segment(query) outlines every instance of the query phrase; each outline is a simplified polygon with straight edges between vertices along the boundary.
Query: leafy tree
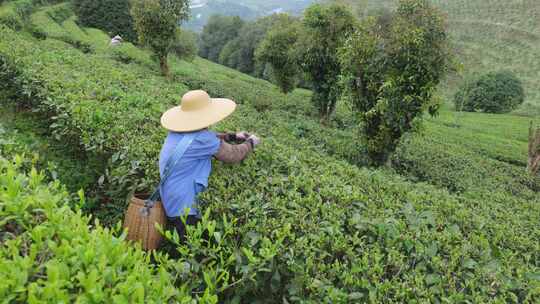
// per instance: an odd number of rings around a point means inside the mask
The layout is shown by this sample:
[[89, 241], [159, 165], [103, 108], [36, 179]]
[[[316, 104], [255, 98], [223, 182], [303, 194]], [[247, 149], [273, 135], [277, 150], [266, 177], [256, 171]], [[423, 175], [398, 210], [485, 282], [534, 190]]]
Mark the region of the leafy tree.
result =
[[189, 0], [131, 0], [131, 13], [133, 17], [140, 42], [144, 45], [149, 46], [154, 52], [160, 63], [160, 67], [163, 75], [168, 77], [169, 71], [167, 57], [173, 46], [177, 37], [177, 28], [181, 21], [189, 19]]
[[298, 27], [293, 25], [282, 27], [276, 27], [268, 33], [264, 40], [260, 44], [256, 52], [256, 57], [259, 62], [268, 63], [270, 64], [271, 74], [272, 79], [281, 89], [283, 93], [289, 93], [296, 87], [299, 70], [294, 53], [294, 49], [290, 47], [295, 44], [298, 38]]
[[341, 74], [341, 66], [337, 53], [339, 49], [343, 46], [344, 40], [354, 31], [356, 20], [348, 8], [341, 5], [331, 5], [327, 6], [319, 5], [314, 5], [306, 10], [304, 17], [303, 24], [304, 32], [299, 38], [298, 44], [296, 48], [298, 61], [302, 70], [306, 73], [312, 84], [313, 92], [312, 101], [318, 106], [320, 117], [326, 122], [334, 110], [341, 91], [339, 85], [339, 78]]
[[438, 110], [438, 103], [433, 97], [436, 87], [450, 67], [448, 39], [444, 16], [431, 6], [427, 0], [400, 0], [398, 8], [389, 22], [387, 32], [382, 32], [380, 23], [372, 17], [362, 24], [359, 30], [352, 35], [340, 52], [341, 62], [344, 68], [344, 83], [350, 94], [356, 111], [360, 114], [369, 157], [376, 164], [386, 163], [391, 153], [394, 152], [401, 138], [405, 133], [413, 130], [415, 123], [427, 111], [434, 116]]
[[221, 52], [219, 58], [219, 63], [230, 67], [251, 75], [262, 78], [264, 71], [264, 65], [256, 63], [255, 56], [255, 50], [266, 35], [268, 31], [273, 28], [285, 26], [293, 22], [295, 18], [287, 14], [275, 14], [258, 19], [252, 22], [246, 22], [236, 38], [226, 43]]
[[185, 30], [178, 28], [176, 34], [176, 38], [171, 47], [171, 51], [180, 59], [191, 61], [196, 57], [198, 51], [197, 38], [198, 40], [197, 34], [191, 31]]
[[134, 28], [133, 19], [130, 13], [130, 5], [129, 0], [117, 0], [113, 1], [107, 0], [72, 0], [74, 10], [78, 17], [79, 22], [83, 25], [89, 27], [93, 27], [101, 29], [112, 35], [120, 35], [125, 39], [131, 41], [137, 41], [137, 35]]
[[212, 15], [207, 24], [203, 29], [200, 39], [199, 54], [202, 57], [215, 62], [219, 62], [220, 53], [227, 43], [237, 37], [241, 28], [244, 24], [244, 22], [240, 17], [236, 16], [232, 17], [230, 16]]
[[340, 94], [339, 83], [339, 77], [341, 73], [341, 66], [337, 56], [338, 49], [342, 47], [346, 37], [354, 30], [356, 21], [349, 9], [341, 5], [325, 5], [315, 4], [308, 8], [300, 25], [292, 25], [288, 28], [284, 27], [270, 31], [258, 50], [259, 59], [270, 64], [273, 76], [278, 82], [284, 92], [290, 92], [296, 85], [297, 76], [293, 77], [295, 71], [303, 71], [311, 84], [313, 90], [312, 101], [317, 105], [321, 119], [326, 122], [334, 110]]
[[490, 113], [506, 113], [516, 109], [520, 105], [524, 102], [525, 95], [522, 83], [512, 72], [506, 71], [496, 72], [488, 73], [471, 82], [468, 82], [460, 88], [454, 97], [456, 108], [460, 108], [466, 111], [473, 112], [478, 110]]

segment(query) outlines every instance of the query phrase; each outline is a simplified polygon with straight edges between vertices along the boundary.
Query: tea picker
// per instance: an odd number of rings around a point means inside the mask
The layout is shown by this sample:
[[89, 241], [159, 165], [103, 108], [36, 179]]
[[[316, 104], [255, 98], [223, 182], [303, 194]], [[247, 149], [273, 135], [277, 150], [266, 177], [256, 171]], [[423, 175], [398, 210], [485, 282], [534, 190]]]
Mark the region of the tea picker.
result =
[[165, 226], [166, 222], [174, 226], [182, 241], [185, 241], [185, 227], [181, 217], [187, 214], [186, 225], [194, 225], [202, 218], [197, 206], [197, 195], [205, 190], [208, 186], [208, 179], [212, 169], [211, 164], [212, 157], [226, 163], [239, 163], [246, 158], [260, 142], [259, 138], [246, 132], [232, 133], [218, 133], [208, 130], [208, 127], [224, 119], [234, 112], [236, 105], [232, 100], [220, 98], [212, 98], [204, 91], [199, 90], [186, 93], [182, 98], [180, 106], [174, 107], [165, 112], [161, 118], [161, 125], [169, 131], [160, 154], [159, 165], [161, 181], [151, 197], [146, 198], [134, 196], [126, 213], [124, 225], [128, 230], [128, 239], [140, 242], [145, 250], [157, 249], [162, 237], [155, 227], [155, 223]]
[[110, 46], [116, 46], [120, 45], [123, 41], [122, 37], [118, 35], [116, 35], [116, 36], [112, 38], [110, 42]]

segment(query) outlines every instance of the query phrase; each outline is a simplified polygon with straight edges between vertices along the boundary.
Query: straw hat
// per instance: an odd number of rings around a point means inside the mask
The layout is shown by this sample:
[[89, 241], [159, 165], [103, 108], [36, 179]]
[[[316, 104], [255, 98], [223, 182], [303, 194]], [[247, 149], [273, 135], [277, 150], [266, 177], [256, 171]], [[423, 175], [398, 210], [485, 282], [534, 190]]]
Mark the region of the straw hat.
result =
[[204, 91], [200, 90], [187, 92], [182, 98], [181, 105], [170, 109], [164, 113], [161, 119], [162, 126], [167, 129], [174, 132], [189, 132], [203, 129], [222, 120], [234, 112], [237, 104], [233, 101], [228, 99], [212, 98]]

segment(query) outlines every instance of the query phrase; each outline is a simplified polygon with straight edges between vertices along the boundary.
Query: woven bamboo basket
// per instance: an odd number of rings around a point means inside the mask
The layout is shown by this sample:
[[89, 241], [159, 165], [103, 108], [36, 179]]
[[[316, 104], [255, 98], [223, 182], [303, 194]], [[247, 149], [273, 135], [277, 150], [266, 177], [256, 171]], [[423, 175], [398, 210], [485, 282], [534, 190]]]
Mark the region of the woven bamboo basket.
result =
[[156, 228], [156, 223], [164, 227], [165, 227], [167, 221], [162, 203], [159, 200], [150, 210], [147, 215], [142, 211], [145, 207], [145, 199], [140, 195], [136, 195], [131, 198], [130, 203], [125, 215], [124, 228], [128, 229], [127, 239], [136, 242], [140, 243], [143, 249], [149, 251], [157, 249], [162, 241], [162, 235]]

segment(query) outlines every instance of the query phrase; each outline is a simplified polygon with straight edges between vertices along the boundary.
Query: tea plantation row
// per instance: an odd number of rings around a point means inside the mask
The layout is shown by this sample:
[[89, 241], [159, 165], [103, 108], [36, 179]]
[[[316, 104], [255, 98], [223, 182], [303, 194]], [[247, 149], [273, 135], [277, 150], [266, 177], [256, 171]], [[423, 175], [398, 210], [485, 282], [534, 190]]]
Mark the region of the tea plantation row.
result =
[[[124, 242], [125, 235], [120, 235], [118, 227], [113, 229], [105, 228], [97, 222], [90, 226], [90, 218], [82, 214], [80, 210], [72, 210], [71, 206], [84, 204], [84, 198], [74, 204], [68, 199], [68, 194], [58, 181], [48, 182], [44, 173], [30, 168], [36, 156], [32, 159], [12, 154], [12, 148], [1, 146], [0, 151], [0, 274], [0, 297], [4, 303], [67, 303], [71, 302], [90, 303], [100, 302], [113, 303], [162, 303], [172, 299], [190, 299], [173, 286], [172, 277], [163, 266], [154, 266], [150, 264], [150, 257], [140, 250], [136, 249]], [[12, 139], [0, 133], [0, 142], [8, 141]]]
[[[206, 215], [201, 225], [189, 230], [189, 245], [178, 245], [168, 250], [179, 252], [180, 259], [175, 263], [158, 256], [155, 262], [166, 267], [179, 289], [205, 301], [217, 300], [210, 295], [217, 295], [220, 302], [232, 302], [247, 298], [264, 302], [291, 302], [318, 303], [431, 301], [436, 302], [535, 302], [540, 295], [539, 271], [540, 248], [537, 224], [540, 219], [540, 206], [537, 201], [495, 195], [484, 201], [452, 195], [429, 186], [409, 183], [394, 175], [358, 168], [328, 155], [310, 138], [290, 131], [298, 118], [305, 119], [310, 127], [317, 128], [307, 116], [290, 114], [278, 109], [261, 112], [249, 105], [242, 105], [236, 115], [218, 127], [225, 129], [248, 129], [260, 133], [266, 141], [252, 158], [237, 168], [217, 164], [207, 193], [202, 198]], [[187, 87], [168, 82], [147, 66], [135, 63], [123, 65], [101, 53], [85, 54], [65, 43], [52, 39], [38, 41], [28, 35], [1, 28], [0, 59], [4, 68], [0, 77], [12, 97], [50, 116], [54, 133], [83, 146], [88, 153], [98, 154], [109, 161], [105, 182], [108, 195], [116, 200], [105, 207], [118, 216], [125, 206], [118, 198], [124, 197], [138, 184], [141, 190], [148, 190], [157, 180], [157, 157], [164, 134], [158, 123], [160, 113], [177, 100]], [[181, 74], [182, 64], [172, 69], [176, 80], [185, 83], [236, 94], [245, 94], [237, 100], [247, 103], [262, 87], [233, 79], [222, 73], [212, 79], [219, 79], [202, 84], [204, 72]], [[284, 106], [296, 113], [310, 113], [300, 104], [284, 102]], [[203, 230], [209, 231], [210, 242], [200, 240]]]

